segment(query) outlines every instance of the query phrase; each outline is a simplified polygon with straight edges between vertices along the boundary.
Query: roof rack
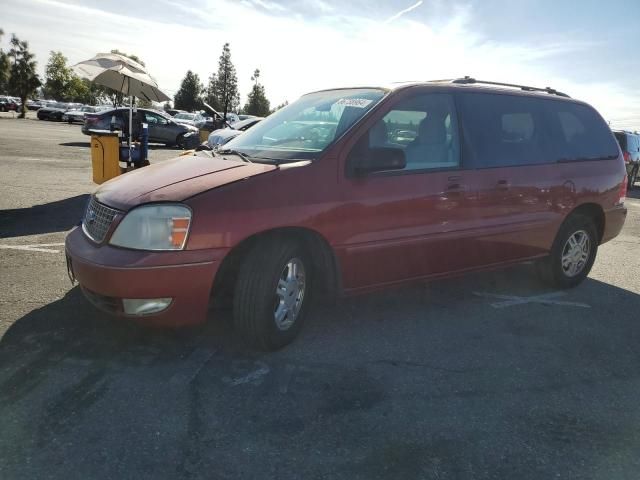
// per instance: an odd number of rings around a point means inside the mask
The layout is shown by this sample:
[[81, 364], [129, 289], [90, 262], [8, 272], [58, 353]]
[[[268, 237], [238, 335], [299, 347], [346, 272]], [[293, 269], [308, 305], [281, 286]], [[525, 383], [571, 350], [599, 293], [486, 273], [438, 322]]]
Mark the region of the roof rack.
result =
[[532, 91], [545, 92], [549, 94], [570, 98], [569, 95], [551, 88], [549, 87], [541, 88], [522, 85], [490, 81], [478, 80], [468, 76], [451, 80], [451, 83], [458, 84], [479, 84], [501, 86], [516, 88], [520, 89], [524, 91]]

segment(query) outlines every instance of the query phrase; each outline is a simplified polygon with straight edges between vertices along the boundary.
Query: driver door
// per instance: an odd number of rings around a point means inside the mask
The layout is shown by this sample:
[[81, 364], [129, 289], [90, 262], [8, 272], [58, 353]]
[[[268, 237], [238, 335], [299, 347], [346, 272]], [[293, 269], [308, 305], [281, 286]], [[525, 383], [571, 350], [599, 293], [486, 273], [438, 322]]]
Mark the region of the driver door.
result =
[[401, 170], [371, 172], [363, 176], [346, 175], [340, 182], [345, 208], [340, 227], [341, 241], [337, 249], [343, 272], [344, 286], [347, 291], [375, 287], [468, 268], [472, 264], [473, 239], [469, 234], [475, 223], [474, 193], [468, 186], [469, 178], [461, 163], [457, 117], [452, 95], [441, 93], [414, 92], [400, 99], [368, 122], [369, 128], [344, 158], [345, 173], [353, 170], [349, 163], [362, 156], [357, 151], [362, 148], [390, 148], [403, 150], [407, 165]]

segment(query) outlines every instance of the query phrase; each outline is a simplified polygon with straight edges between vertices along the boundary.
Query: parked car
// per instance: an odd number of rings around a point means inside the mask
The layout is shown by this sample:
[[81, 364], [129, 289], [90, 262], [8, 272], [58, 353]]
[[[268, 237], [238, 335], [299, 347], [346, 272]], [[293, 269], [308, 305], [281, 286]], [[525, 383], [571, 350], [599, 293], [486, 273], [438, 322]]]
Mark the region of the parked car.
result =
[[14, 97], [4, 96], [0, 96], [0, 112], [19, 111], [20, 103], [15, 101]]
[[[185, 147], [185, 137], [191, 134], [197, 135], [198, 129], [191, 125], [181, 124], [174, 121], [173, 118], [163, 112], [147, 109], [137, 109], [144, 112], [149, 131], [149, 141], [155, 143], [162, 143], [168, 146], [172, 146], [176, 145], [180, 147]], [[111, 125], [112, 117], [115, 117], [116, 126], [119, 130], [128, 131], [129, 113], [129, 109], [122, 107], [120, 108], [107, 110], [95, 113], [85, 113], [84, 122], [82, 129], [83, 133], [89, 135], [91, 130], [98, 129], [109, 130]]]
[[228, 126], [239, 121], [239, 120], [235, 114], [227, 114], [225, 122], [222, 122], [221, 116], [214, 115], [205, 117], [200, 121], [196, 122], [196, 126], [200, 129], [204, 130], [213, 131], [220, 128], [220, 124], [225, 124]]
[[111, 109], [113, 107], [107, 106], [92, 106], [84, 105], [79, 108], [66, 111], [64, 113], [62, 116], [62, 120], [71, 123], [77, 122], [82, 124], [84, 121], [84, 117], [86, 113], [94, 113]]
[[43, 105], [42, 104], [39, 100], [32, 100], [30, 99], [26, 101], [26, 106], [28, 110], [33, 111], [40, 109]]
[[215, 130], [209, 135], [207, 143], [209, 147], [213, 149], [218, 148], [244, 132], [264, 119], [261, 117], [252, 117], [247, 119], [239, 121], [226, 128]]
[[71, 110], [74, 105], [72, 104], [60, 102], [55, 102], [41, 108], [37, 110], [37, 118], [40, 120], [45, 120], [62, 121], [62, 118], [65, 112]]
[[195, 124], [206, 119], [202, 115], [198, 113], [181, 112], [173, 115], [173, 120], [178, 123], [181, 123], [189, 125], [197, 125]]
[[168, 109], [164, 110], [164, 112], [173, 117], [179, 113], [188, 113], [184, 110], [174, 109]]
[[628, 188], [632, 188], [638, 179], [640, 164], [640, 134], [636, 132], [623, 131], [619, 130], [613, 132], [619, 144], [622, 151], [628, 176]]
[[[622, 154], [604, 119], [590, 106], [553, 90], [476, 81], [467, 77], [453, 81], [403, 84], [390, 88], [343, 88], [310, 93], [273, 114], [208, 158], [186, 156], [130, 172], [102, 185], [91, 198], [81, 225], [65, 238], [69, 272], [92, 303], [109, 312], [149, 324], [177, 326], [204, 322], [211, 297], [231, 301], [236, 329], [259, 348], [276, 349], [292, 341], [299, 332], [314, 295], [356, 294], [394, 285], [532, 261], [541, 278], [557, 289], [580, 285], [590, 271], [599, 246], [619, 234], [628, 213], [624, 205], [627, 177]], [[405, 145], [393, 141], [394, 129], [414, 131], [416, 140]]]

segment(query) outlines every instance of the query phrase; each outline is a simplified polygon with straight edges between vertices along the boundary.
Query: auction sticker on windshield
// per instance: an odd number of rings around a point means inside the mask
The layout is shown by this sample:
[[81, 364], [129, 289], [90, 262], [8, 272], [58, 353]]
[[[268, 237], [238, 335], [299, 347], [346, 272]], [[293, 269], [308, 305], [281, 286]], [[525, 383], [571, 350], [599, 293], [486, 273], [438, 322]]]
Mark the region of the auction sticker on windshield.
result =
[[335, 105], [342, 105], [346, 107], [366, 108], [373, 101], [369, 99], [359, 98], [342, 98], [335, 103]]

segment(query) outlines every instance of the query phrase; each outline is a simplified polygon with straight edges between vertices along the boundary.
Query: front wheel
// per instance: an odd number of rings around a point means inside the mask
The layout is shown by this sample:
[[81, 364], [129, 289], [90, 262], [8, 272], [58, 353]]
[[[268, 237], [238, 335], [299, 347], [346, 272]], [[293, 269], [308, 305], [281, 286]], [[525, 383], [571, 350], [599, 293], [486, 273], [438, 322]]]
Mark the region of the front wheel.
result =
[[306, 253], [295, 240], [283, 238], [273, 238], [257, 246], [247, 254], [238, 274], [234, 296], [234, 323], [239, 332], [253, 345], [263, 350], [276, 350], [290, 343], [299, 334], [310, 301], [309, 297], [312, 275], [311, 263]]
[[587, 216], [576, 214], [567, 219], [558, 232], [549, 256], [537, 262], [536, 266], [538, 273], [542, 280], [554, 287], [563, 289], [575, 287], [587, 277], [592, 267], [596, 257], [599, 241], [598, 234], [593, 220]]

